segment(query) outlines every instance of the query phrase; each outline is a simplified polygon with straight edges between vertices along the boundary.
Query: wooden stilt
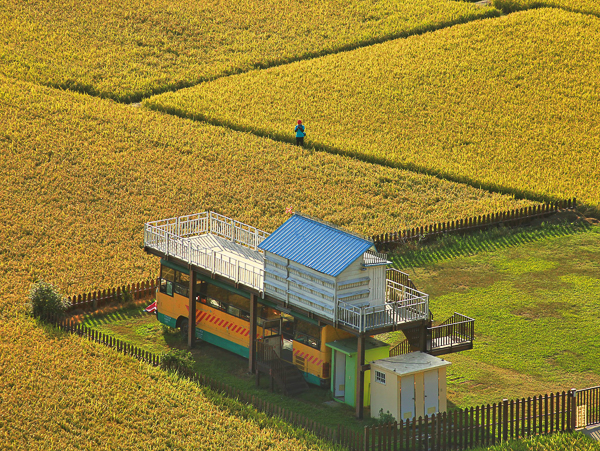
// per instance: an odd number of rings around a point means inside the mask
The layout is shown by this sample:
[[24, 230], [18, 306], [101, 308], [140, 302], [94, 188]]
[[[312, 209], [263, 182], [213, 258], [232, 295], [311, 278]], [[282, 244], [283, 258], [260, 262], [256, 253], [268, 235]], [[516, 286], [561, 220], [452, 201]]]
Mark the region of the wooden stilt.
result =
[[357, 354], [357, 366], [356, 389], [356, 419], [363, 419], [364, 403], [364, 373], [363, 366], [365, 362], [365, 337], [364, 333], [360, 333], [358, 337]]
[[256, 370], [256, 345], [257, 323], [257, 299], [255, 295], [251, 293], [250, 298], [250, 321], [249, 344], [249, 372], [253, 374]]
[[196, 283], [196, 275], [193, 269], [190, 264], [189, 271], [189, 305], [188, 328], [188, 348], [191, 349], [193, 348], [195, 343], [196, 321], [196, 295], [195, 291]]

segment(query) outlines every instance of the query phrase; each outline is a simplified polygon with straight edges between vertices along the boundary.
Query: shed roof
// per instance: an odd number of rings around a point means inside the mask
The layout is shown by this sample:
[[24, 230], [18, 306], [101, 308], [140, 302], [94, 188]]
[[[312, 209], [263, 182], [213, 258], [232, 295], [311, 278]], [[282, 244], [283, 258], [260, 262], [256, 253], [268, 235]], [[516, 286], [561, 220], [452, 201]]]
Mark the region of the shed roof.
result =
[[[339, 351], [347, 355], [349, 355], [357, 353], [358, 345], [357, 338], [353, 337], [341, 340], [337, 340], [333, 342], [326, 343], [326, 346]], [[371, 337], [365, 337], [365, 351], [378, 348], [385, 347], [389, 347], [389, 344]]]
[[421, 352], [412, 352], [412, 353], [381, 359], [371, 362], [371, 367], [378, 367], [395, 373], [401, 376], [403, 376], [435, 369], [446, 366], [451, 365], [451, 362], [446, 361], [437, 357]]
[[336, 227], [296, 213], [277, 229], [257, 247], [263, 250], [267, 251], [305, 266], [312, 269], [331, 276], [336, 277], [358, 258], [373, 246], [372, 242]]

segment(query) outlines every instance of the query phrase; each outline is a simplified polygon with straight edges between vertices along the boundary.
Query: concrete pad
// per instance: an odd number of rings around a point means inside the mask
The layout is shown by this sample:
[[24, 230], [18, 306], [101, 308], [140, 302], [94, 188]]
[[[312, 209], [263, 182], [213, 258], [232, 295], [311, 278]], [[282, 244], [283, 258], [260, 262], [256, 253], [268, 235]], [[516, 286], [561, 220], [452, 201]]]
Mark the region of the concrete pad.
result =
[[587, 426], [584, 430], [580, 431], [582, 432], [587, 436], [591, 438], [596, 441], [600, 441], [600, 424], [595, 424], [597, 425], [593, 425]]

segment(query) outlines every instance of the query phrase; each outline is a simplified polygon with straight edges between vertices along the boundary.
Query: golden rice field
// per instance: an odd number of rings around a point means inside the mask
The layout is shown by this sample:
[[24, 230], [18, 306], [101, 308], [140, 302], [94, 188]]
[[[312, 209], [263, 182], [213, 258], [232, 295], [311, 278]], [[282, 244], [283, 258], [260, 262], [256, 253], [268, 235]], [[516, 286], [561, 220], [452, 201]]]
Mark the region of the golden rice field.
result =
[[492, 5], [497, 8], [505, 12], [512, 12], [527, 9], [546, 7], [562, 8], [569, 11], [595, 15], [600, 15], [600, 3], [596, 0], [492, 0]]
[[600, 206], [600, 77], [600, 19], [557, 9], [539, 9], [456, 26], [419, 36], [414, 36], [348, 52], [216, 80], [174, 93], [168, 93], [145, 100], [144, 106], [192, 118], [202, 119], [286, 141], [293, 141], [293, 127], [297, 119], [304, 119], [309, 145], [357, 156], [362, 159], [434, 174], [479, 186], [536, 197], [557, 198], [577, 197], [583, 204]]
[[75, 0], [6, 0], [0, 7], [0, 73], [45, 85], [76, 90], [123, 101], [137, 101], [145, 96], [195, 84], [203, 80], [320, 55], [485, 17], [496, 16], [500, 12], [492, 7], [481, 8], [465, 2], [441, 0], [317, 0], [309, 2], [298, 0], [232, 0], [192, 2], [181, 0], [101, 0], [90, 2]]
[[0, 228], [0, 296], [3, 306], [1, 316], [10, 306], [21, 306], [30, 284], [40, 277], [56, 284], [67, 293], [87, 291], [145, 279], [156, 274], [157, 261], [142, 251], [143, 224], [148, 221], [207, 210], [214, 210], [271, 232], [286, 219], [285, 208], [290, 207], [366, 234], [527, 206], [533, 203], [406, 171], [371, 164], [340, 156], [303, 150], [291, 145], [80, 94], [48, 88], [0, 77], [0, 216], [4, 225]]
[[36, 326], [32, 320], [20, 316], [0, 323], [0, 444], [1, 450], [75, 450], [108, 449], [171, 450], [175, 449], [230, 450], [332, 450], [336, 448], [304, 432], [282, 424], [238, 403], [225, 400], [191, 383], [79, 337], [55, 332], [51, 329]]

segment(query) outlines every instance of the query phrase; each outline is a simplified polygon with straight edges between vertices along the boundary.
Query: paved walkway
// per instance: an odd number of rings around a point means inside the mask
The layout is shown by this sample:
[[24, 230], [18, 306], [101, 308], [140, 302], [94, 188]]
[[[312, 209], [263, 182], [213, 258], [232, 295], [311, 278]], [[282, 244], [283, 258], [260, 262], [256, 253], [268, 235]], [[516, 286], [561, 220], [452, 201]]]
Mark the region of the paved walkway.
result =
[[600, 424], [596, 424], [598, 425], [589, 426], [585, 428], [582, 432], [587, 436], [597, 441], [600, 441]]

